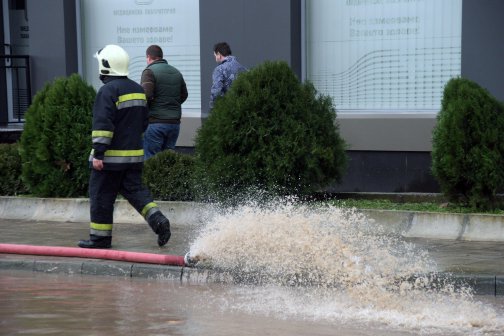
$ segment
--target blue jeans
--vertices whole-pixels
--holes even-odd
[[[144,134],[144,152],[145,160],[164,150],[169,149],[174,149],[179,135],[180,128],[180,124],[153,123],[154,124],[150,124]]]

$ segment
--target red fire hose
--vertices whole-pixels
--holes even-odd
[[[86,258],[103,259],[120,261],[133,262],[179,266],[185,266],[184,256],[166,255],[147,253],[122,251],[105,249],[87,249],[70,247],[38,246],[14,244],[0,244],[0,253],[13,254],[38,255],[64,257],[75,257]]]

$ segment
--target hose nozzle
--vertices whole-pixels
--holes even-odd
[[[186,266],[191,267],[195,266],[197,264],[198,260],[197,258],[192,258],[189,253],[188,251],[184,256],[184,262]]]

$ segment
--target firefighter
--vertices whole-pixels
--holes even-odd
[[[142,136],[148,125],[148,110],[146,97],[142,86],[128,78],[129,56],[124,49],[116,45],[107,45],[95,54],[98,61],[100,79],[104,84],[97,93],[93,109],[92,140],[92,150],[89,159],[91,171],[89,187],[90,207],[90,239],[78,241],[78,246],[84,248],[111,248],[114,203],[119,192],[124,197],[145,219],[154,232],[158,235],[157,243],[160,247],[165,245],[171,236],[169,220],[165,217],[153,200],[149,190],[142,183],[142,173],[144,156]]]

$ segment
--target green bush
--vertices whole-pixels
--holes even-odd
[[[259,190],[275,194],[305,195],[326,186],[333,181],[340,182],[346,163],[345,145],[339,134],[335,110],[329,97],[318,95],[311,82],[301,84],[286,62],[266,62],[253,69],[240,75],[225,96],[217,100],[210,116],[199,130],[196,139],[196,165],[195,172],[199,182],[205,191],[219,198],[226,199],[250,190]]]
[[[88,159],[91,143],[92,109],[96,93],[93,87],[84,82],[79,75],[75,74],[67,78],[60,78],[47,85],[37,93],[25,116],[25,124],[20,143],[20,152],[22,160],[22,178],[31,193],[39,197],[65,197],[86,196],[89,176]]]
[[[22,194],[26,192],[26,188],[22,182],[21,175],[21,158],[18,151],[18,143],[13,144],[0,144],[0,195],[7,196]]]
[[[143,173],[143,182],[150,190],[154,199],[169,201],[187,201],[194,200],[193,182],[192,178],[194,162],[194,157],[189,155],[177,153],[171,150],[165,150],[148,159],[145,163]]]
[[[437,124],[433,132],[432,170],[441,187],[448,200],[478,209],[489,209],[496,206],[496,194],[504,186],[504,112],[503,105],[477,84],[467,79],[457,78],[449,81],[445,87],[441,110],[437,118]]]

